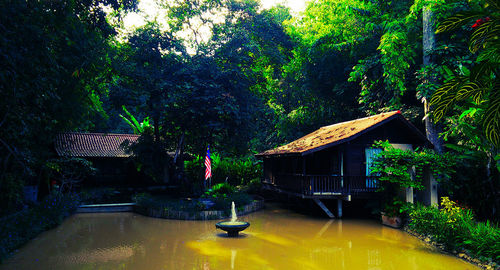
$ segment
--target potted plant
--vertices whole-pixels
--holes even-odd
[[[403,222],[408,212],[410,206],[412,205],[396,198],[393,199],[393,200],[385,204],[383,209],[384,209],[381,213],[382,224],[388,226],[395,228],[399,228],[403,226]]]

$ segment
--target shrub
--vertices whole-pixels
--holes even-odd
[[[235,188],[233,187],[228,183],[221,183],[214,185],[212,188],[205,192],[204,197],[210,198],[225,197],[235,191]]]
[[[58,179],[60,186],[60,191],[73,191],[73,188],[78,185],[81,181],[87,177],[95,174],[96,170],[93,166],[91,162],[85,159],[81,158],[72,158],[62,157],[60,158],[52,159],[46,162],[45,166],[48,168],[50,176],[54,178]]]
[[[59,225],[65,218],[75,211],[80,202],[80,197],[72,193],[65,194],[55,193],[48,196],[42,201],[31,208],[24,209],[14,214],[3,217],[0,220],[0,260],[4,259],[12,251],[44,231]]]
[[[213,153],[211,156],[212,167],[213,183],[221,183],[226,181],[235,186],[238,185],[248,185],[252,179],[261,179],[262,169],[261,162],[252,157],[240,158],[221,157],[218,153]],[[204,157],[200,156],[196,156],[192,161],[185,161],[185,170],[186,176],[192,183],[200,182],[204,177]]]
[[[410,211],[410,222],[407,226],[412,230],[423,235],[427,235],[437,242],[444,245],[448,250],[459,249],[466,249],[473,255],[483,260],[490,258],[496,262],[500,262],[500,231],[498,227],[488,222],[485,223],[481,222],[477,223],[474,219],[473,213],[470,210],[459,207],[455,202],[450,201],[448,197],[443,197],[441,203],[441,209],[419,205]]]
[[[384,209],[385,216],[386,215],[390,217],[398,217],[396,216],[402,217],[406,217],[409,211],[413,206],[413,204],[405,202],[396,198],[395,198],[390,202],[385,204],[383,209]]]
[[[474,224],[468,228],[469,233],[469,237],[464,240],[464,244],[465,248],[469,250],[472,254],[482,259],[482,257],[487,258],[491,258],[498,263],[500,260],[500,229],[487,221]]]
[[[212,209],[226,211],[228,214],[231,209],[231,202],[234,202],[237,207],[241,207],[246,205],[252,202],[252,200],[251,196],[245,193],[241,192],[236,192],[230,194],[225,197],[218,197],[212,200],[215,203]]]
[[[167,210],[186,211],[191,212],[204,210],[205,206],[196,200],[184,200],[174,199],[170,197],[166,196],[154,196],[147,193],[139,193],[133,197],[133,201],[139,206],[149,209],[158,210]]]
[[[179,211],[200,211],[205,210],[205,205],[198,200],[179,200],[164,196],[153,196],[147,193],[141,193],[134,196],[133,201],[138,205],[149,209],[162,210],[169,209]],[[252,198],[248,194],[240,192],[235,192],[231,193],[221,193],[221,196],[209,197],[214,204],[211,208],[211,210],[220,210],[227,211],[228,214],[231,209],[231,202],[234,201],[237,206],[240,207],[248,204],[252,202]]]

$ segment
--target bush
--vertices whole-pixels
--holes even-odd
[[[236,192],[230,194],[225,197],[218,197],[214,199],[212,199],[215,204],[214,203],[213,209],[218,210],[226,211],[228,212],[228,214],[231,209],[231,201],[235,203],[236,207],[242,207],[252,202],[252,200],[251,196],[245,193],[241,192]]]
[[[180,200],[165,196],[153,196],[147,193],[141,193],[134,196],[133,201],[139,206],[156,210],[163,210],[167,209],[171,210],[192,212],[205,210],[205,205],[199,200],[194,199],[192,200]],[[221,210],[226,211],[229,213],[231,209],[231,202],[234,201],[237,206],[241,207],[252,202],[251,196],[242,192],[235,192],[231,193],[216,193],[221,195],[213,197],[213,196],[208,197],[214,204],[211,208],[211,210]]]
[[[234,192],[235,190],[234,186],[233,188],[229,183],[221,183],[214,185],[212,188],[205,192],[205,193],[203,197],[210,198],[226,197],[228,195]]]
[[[389,217],[401,217],[406,218],[410,209],[413,207],[413,204],[406,202],[396,198],[395,198],[390,202],[385,204],[383,208],[384,213]]]
[[[79,196],[72,194],[62,194],[58,193],[49,195],[42,201],[31,208],[27,208],[14,214],[0,218],[0,260],[6,258],[12,251],[44,231],[59,225],[64,219],[75,211],[80,202]]]
[[[496,262],[500,262],[500,229],[496,226],[488,222],[484,223],[483,222],[477,223],[474,219],[473,213],[469,210],[457,206],[455,202],[449,200],[448,197],[442,197],[441,209],[419,205],[410,211],[410,222],[407,227],[420,234],[429,236],[435,241],[443,245],[449,250],[455,250],[466,249],[473,255],[482,260],[489,258]]]
[[[241,185],[248,185],[252,179],[260,179],[262,174],[262,169],[261,162],[253,157],[239,158],[232,158],[226,157],[222,158],[219,154],[213,153],[211,156],[212,167],[213,183],[229,182],[232,186]],[[186,177],[193,183],[199,182],[204,179],[204,173],[205,169],[204,162],[204,157],[196,156],[192,161],[185,161],[185,169]]]
[[[262,183],[260,178],[255,178],[251,180],[250,181],[242,191],[244,191],[250,194],[258,194],[262,187]]]
[[[205,206],[197,200],[184,200],[174,199],[170,197],[166,196],[154,196],[147,193],[139,193],[133,197],[133,201],[139,206],[149,209],[158,210],[160,211],[165,210],[169,210],[184,211],[191,212],[204,210]]]

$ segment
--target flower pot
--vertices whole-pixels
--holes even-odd
[[[402,218],[397,216],[396,217],[392,217],[388,216],[383,212],[381,213],[382,223],[382,224],[390,227],[397,228],[401,228],[403,224],[402,222]]]

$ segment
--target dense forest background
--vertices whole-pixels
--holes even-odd
[[[135,130],[151,137],[152,152],[181,151],[203,155],[208,144],[224,156],[244,157],[286,143],[325,125],[392,110],[401,110],[404,116],[426,132],[438,152],[452,152],[461,158],[456,167],[457,174],[441,184],[441,190],[474,209],[480,217],[498,217],[500,204],[498,160],[500,101],[498,70],[500,51],[498,44],[499,8],[497,1],[419,0],[384,1],[380,0],[311,0],[302,14],[293,16],[284,5],[262,10],[258,1],[216,0],[212,1],[194,0],[159,1],[165,12],[142,27],[128,31],[123,29],[123,16],[138,9],[136,0],[81,0],[37,1],[7,0],[0,3],[0,168],[0,194],[3,208],[21,201],[23,185],[49,181],[44,177],[47,160],[53,157],[52,142],[56,133],[71,131],[129,133],[135,131],[119,116],[134,118],[145,127]]]

